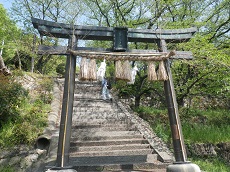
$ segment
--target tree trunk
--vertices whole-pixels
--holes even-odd
[[[141,96],[135,96],[135,108],[139,107],[140,106],[140,102]]]
[[[19,52],[20,51],[16,50],[17,55],[19,64],[19,70],[23,69],[22,68],[22,66]]]
[[[1,55],[0,58],[0,69],[6,68],[5,67],[4,61]]]
[[[11,73],[6,67],[4,63],[4,61],[1,55],[0,56],[0,73],[2,73],[6,76],[11,75]]]

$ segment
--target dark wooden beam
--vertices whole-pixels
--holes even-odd
[[[38,48],[38,54],[43,55],[47,54],[54,55],[69,55],[69,53],[67,51],[67,46],[48,46],[40,45]],[[176,51],[176,55],[175,55],[169,58],[172,59],[181,59],[192,60],[193,58],[192,52],[186,51]],[[95,52],[112,52],[112,49],[97,48],[89,47],[77,47],[76,50],[88,51]],[[128,54],[129,53],[141,53],[145,54],[159,52],[155,50],[151,50],[129,49],[125,52]],[[169,50],[168,52],[170,52]]]
[[[34,18],[32,18],[32,21],[34,28],[38,29],[39,33],[42,35],[53,37],[64,38],[70,38],[68,37],[73,34],[78,38],[76,39],[89,40],[101,40],[112,41],[113,39],[113,31],[114,29],[110,27],[88,26],[73,25],[67,24],[48,21]],[[163,39],[167,41],[168,42],[181,42],[188,41],[197,30],[197,28],[193,27],[192,28],[182,29],[170,29],[166,30],[160,29],[156,30],[144,29],[134,29],[128,28],[128,41],[131,42],[147,42],[152,43],[157,41],[158,40]]]

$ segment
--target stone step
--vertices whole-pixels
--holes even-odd
[[[88,132],[105,131],[133,131],[137,129],[133,126],[125,124],[107,125],[109,124],[103,125],[99,125],[100,124],[96,125],[82,125],[74,126],[73,125],[72,130],[78,130],[80,132]]]
[[[157,159],[157,155],[155,154],[148,154],[146,155],[139,155],[121,156],[105,156],[87,157],[70,157],[70,161],[69,162],[75,166],[98,166],[103,165],[101,166],[108,165],[128,165],[126,164],[135,165],[149,163],[154,163],[154,165],[164,165],[155,159]],[[154,167],[153,165],[152,167]]]
[[[108,110],[103,109],[93,110],[89,109],[87,110],[83,109],[80,111],[79,112],[80,108],[79,110],[73,109],[73,113],[85,116],[88,116],[88,114],[96,117],[97,114],[101,114],[101,115],[105,114],[113,116],[118,116],[118,115],[122,116],[126,116],[124,113],[115,109],[106,109]]]
[[[140,139],[144,137],[140,134],[116,134],[117,131],[113,132],[115,131],[107,132],[101,132],[101,134],[92,134],[82,133],[75,131],[72,134],[72,141],[98,141],[111,140],[120,139],[118,140],[123,139]],[[120,131],[118,132],[122,132],[124,131]],[[102,134],[105,133],[104,135]],[[124,132],[126,132],[125,130]],[[110,133],[112,134],[109,134]]]
[[[80,119],[87,120],[85,119],[89,120],[106,119],[115,119],[120,120],[129,119],[124,115],[126,114],[118,113],[95,113],[85,112],[87,113],[80,112],[82,113],[77,112],[73,112],[73,120],[82,120]]]
[[[101,82],[99,81],[75,81],[75,87],[79,86],[80,87],[97,87],[95,86],[101,87]]]
[[[107,172],[111,171],[116,172],[166,172],[167,165],[169,165],[170,164],[166,164],[155,162],[153,163],[139,163],[121,164],[111,164],[99,165],[101,164],[96,165],[92,165],[86,166],[88,165],[82,166],[77,166],[73,168],[78,172],[94,172],[98,171]]]
[[[94,94],[90,93],[78,93],[80,94],[75,94],[74,96],[74,100],[83,99],[89,98],[92,99],[102,99],[101,93],[92,93]]]
[[[121,127],[128,127],[132,126],[130,124],[118,123],[111,124],[109,123],[105,124],[107,123],[103,124],[92,123],[89,123],[85,124],[79,124],[71,127],[78,129],[92,129],[96,128],[94,129],[106,128]]]
[[[122,113],[121,109],[119,109],[115,107],[108,109],[108,107],[101,106],[101,107],[90,106],[86,107],[80,106],[74,106],[73,109],[73,111],[78,112],[96,112],[94,113],[99,112],[111,112]]]
[[[126,123],[126,119],[124,118],[119,119],[115,118],[111,118],[97,119],[91,118],[93,119],[87,118],[89,119],[85,119],[81,118],[83,119],[75,118],[73,117],[74,120],[72,124],[74,125],[78,125],[80,123],[94,123],[101,124],[105,124],[112,123],[110,124],[115,123],[119,123],[123,124],[121,123]]]
[[[114,120],[109,120],[111,121],[103,120],[104,121],[99,120],[98,122],[94,121],[83,121],[77,120],[79,121],[74,121],[72,122],[72,126],[77,126],[81,125],[85,126],[90,125],[94,125],[92,124],[103,126],[112,125],[110,126],[117,125],[126,125],[130,126],[134,125],[129,121],[131,120],[126,120],[128,121],[124,120],[123,121],[121,120],[122,121]]]
[[[111,150],[101,151],[97,151],[93,152],[93,151],[88,152],[90,151],[82,152],[70,152],[70,156],[79,157],[83,157],[83,156],[87,157],[104,156],[121,156],[138,155],[145,155],[150,154],[154,151],[151,149],[138,149],[134,150],[130,149],[132,150]],[[157,161],[157,158],[156,159]]]
[[[150,148],[150,145],[148,144],[133,144],[131,145],[118,145],[102,146],[80,146],[72,147],[70,148],[70,152],[85,152],[89,151],[87,152],[94,151],[103,151],[107,150],[105,151],[116,150],[129,150],[142,149],[146,149]]]
[[[70,146],[70,147],[83,146],[99,146],[116,145],[122,145],[131,144],[129,145],[136,144],[148,144],[148,141],[146,139],[142,138],[138,138],[136,139],[123,139],[107,140],[91,141],[78,141],[80,140],[75,141],[71,141]]]
[[[141,133],[138,131],[100,131],[90,132],[88,131],[80,132],[77,130],[72,130],[72,134],[80,134],[81,136],[92,137],[109,137],[109,138],[113,136],[140,136],[142,137]]]
[[[104,140],[102,141],[108,140],[123,139],[136,139],[143,138],[142,135],[121,135],[113,136],[115,135],[105,136],[82,136],[80,132],[78,136],[77,133],[77,132],[75,133],[71,134],[75,136],[70,140],[75,141],[99,141],[100,139],[100,141]]]
[[[83,91],[89,92],[90,91],[101,91],[101,89],[102,89],[100,85],[75,85],[75,90],[76,92]]]
[[[110,102],[105,101],[101,99],[100,101],[99,99],[96,101],[90,101],[84,100],[86,101],[80,101],[76,100],[74,101],[74,105],[72,106],[77,107],[86,107],[84,108],[90,107],[88,108],[96,107],[100,108],[101,107],[106,108],[104,107],[109,108],[113,108],[113,104]]]

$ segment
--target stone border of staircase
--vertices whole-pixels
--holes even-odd
[[[55,161],[57,156],[57,150],[59,131],[59,125],[61,110],[63,94],[63,90],[62,87],[63,87],[62,79],[54,78],[53,95],[53,99],[51,103],[51,110],[48,115],[48,119],[47,126],[44,130],[42,135],[38,137],[38,139],[42,137],[45,138],[47,138],[50,142],[50,144],[48,148],[46,148],[47,150],[47,155],[45,159],[41,163],[45,164],[48,163]],[[57,139],[53,138],[56,137],[57,137]]]
[[[65,79],[59,79],[57,78],[54,80],[55,84],[54,82],[53,100],[51,104],[51,111],[48,116],[48,127],[45,129],[51,132],[50,140],[51,140],[50,146],[48,152],[49,156],[52,160],[56,160],[57,149],[59,133],[59,126],[60,120],[61,110],[63,95],[63,86],[64,80]],[[57,139],[52,139],[55,137],[57,137]]]
[[[158,137],[154,133],[149,124],[141,118],[135,114],[131,112],[132,110],[127,105],[125,106],[118,100],[116,100],[118,106],[134,125],[148,141],[149,142],[151,146],[159,156],[158,159],[159,160],[166,163],[170,163],[174,161],[175,160],[173,154],[169,149],[165,143]],[[129,110],[129,111],[127,110],[128,108]]]

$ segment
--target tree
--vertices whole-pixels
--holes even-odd
[[[56,22],[61,22],[74,24],[77,20],[78,15],[81,13],[82,9],[81,10],[79,1],[69,0],[65,1],[59,0],[40,0],[36,1],[30,0],[16,0],[13,4],[13,8],[11,9],[11,13],[12,13],[14,17],[13,18],[17,21],[24,21],[19,23],[24,26],[24,33],[33,35],[36,31],[33,28],[31,21],[31,17],[33,17]],[[47,68],[46,67],[51,60],[52,62],[52,58],[56,58],[49,55],[39,55],[35,61],[36,62],[35,66],[37,70],[41,73],[45,72]],[[54,45],[58,45],[59,41],[58,39],[45,37],[40,37],[40,42],[37,43],[39,44]],[[74,7],[77,9],[73,10],[73,8]],[[30,45],[33,45],[32,41]]]
[[[17,28],[15,23],[11,20],[3,6],[0,3],[0,34],[1,50],[3,50],[1,56],[0,64],[0,68],[6,70],[6,67],[4,61],[7,62],[12,56],[13,55],[10,50],[15,47],[16,47],[14,40],[17,39],[18,39],[18,35],[21,33],[20,29]],[[4,60],[3,62],[3,58],[4,56]],[[4,42],[4,44],[1,43]]]
[[[37,1],[27,0],[16,0],[22,7],[15,7],[15,12],[21,19],[26,18],[29,22],[31,16],[58,22],[71,23],[80,23],[110,27],[123,26],[131,28],[156,29],[188,28],[195,25],[198,29],[197,37],[188,44],[184,44],[183,42],[179,45],[172,42],[168,44],[168,49],[184,50],[193,51],[195,59],[192,63],[186,63],[174,62],[172,66],[179,103],[182,105],[184,100],[190,96],[200,95],[204,92],[214,95],[214,93],[224,89],[219,83],[214,84],[214,77],[220,77],[226,83],[228,79],[223,74],[228,71],[229,57],[230,52],[229,47],[229,2],[226,0],[196,0],[192,1],[188,0],[171,0],[173,1],[159,0],[155,1],[139,0],[124,1],[118,0],[84,0],[80,2],[75,0],[69,0],[65,1],[57,0],[41,0]],[[155,96],[161,92],[162,88],[158,87],[154,90],[151,84],[146,81],[146,64],[141,64],[139,68],[143,69],[137,76],[137,82],[132,86],[128,86],[129,92],[136,97],[136,105],[138,106],[142,96],[146,94],[152,95],[153,91]],[[157,49],[156,45],[152,44],[138,43],[130,43],[129,46],[133,48],[150,49]],[[40,57],[37,62],[37,68],[44,68],[51,58],[49,57]],[[112,46],[110,44],[98,42],[85,43],[91,46],[99,47]],[[58,44],[58,40],[53,40],[48,37],[43,39],[48,45]],[[212,91],[208,88],[203,87],[206,80],[213,84]],[[208,68],[202,69],[202,66],[208,66]],[[206,62],[211,57],[213,60]],[[126,92],[122,87],[121,92]],[[74,6],[78,9],[73,10]]]

